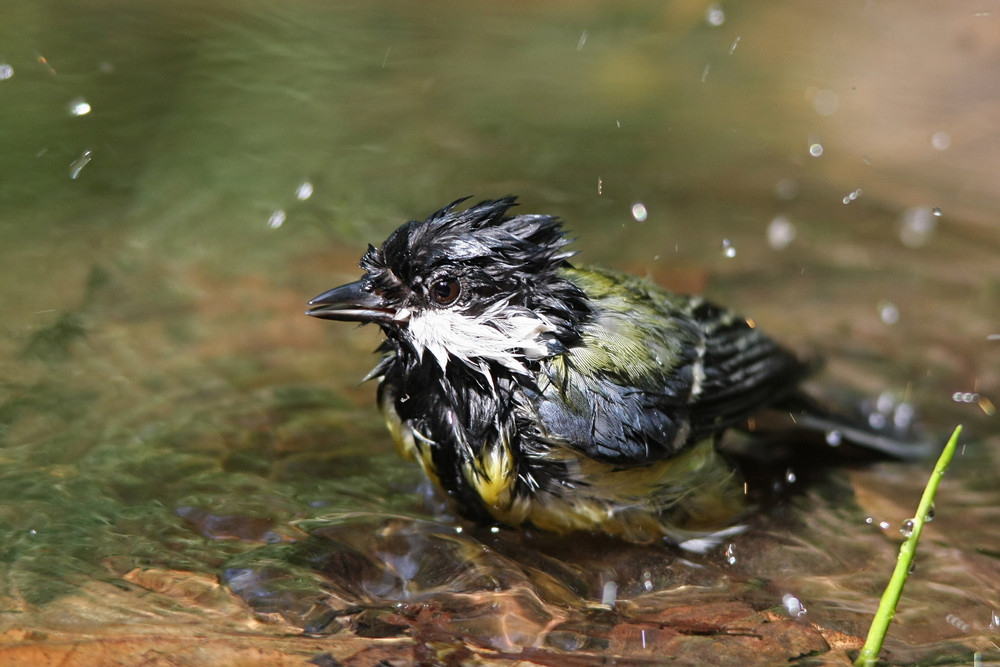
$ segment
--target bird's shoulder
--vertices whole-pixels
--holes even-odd
[[[695,314],[699,298],[670,292],[647,280],[625,273],[597,267],[566,269],[564,276],[579,287],[587,295],[591,308],[590,317],[580,327],[580,344],[570,347],[562,358],[556,360],[556,367],[564,363],[583,375],[595,374],[612,378],[622,384],[655,391],[663,389],[664,381],[696,357],[703,335]]]

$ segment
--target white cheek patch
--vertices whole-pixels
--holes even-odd
[[[494,361],[517,373],[528,373],[523,360],[540,358],[548,354],[548,349],[541,336],[556,329],[545,317],[526,311],[505,315],[499,313],[508,308],[490,310],[479,317],[472,317],[451,310],[433,309],[412,312],[407,327],[408,336],[421,358],[425,351],[430,352],[444,371],[450,356],[481,372],[492,385],[486,361]]]

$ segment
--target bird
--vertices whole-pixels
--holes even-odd
[[[533,528],[553,533],[593,532],[633,542],[662,541],[700,552],[743,528],[738,519],[746,509],[746,490],[737,466],[718,447],[727,430],[753,431],[757,414],[786,414],[796,426],[859,445],[882,455],[906,459],[923,455],[926,448],[859,422],[840,418],[803,391],[801,385],[819,366],[767,337],[754,322],[699,296],[673,293],[646,279],[609,269],[574,264],[561,218],[542,214],[514,214],[514,195],[460,207],[468,198],[458,199],[423,219],[403,223],[378,247],[369,245],[360,262],[362,278],[311,298],[306,313],[316,318],[378,325],[384,334],[379,361],[366,379],[378,380],[377,401],[400,456],[418,464],[430,480],[446,494],[463,517],[483,525]]]

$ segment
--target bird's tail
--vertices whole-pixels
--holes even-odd
[[[898,400],[888,393],[884,393],[874,400],[865,400],[858,402],[844,402],[836,407],[822,403],[808,394],[800,392],[788,399],[788,409],[799,426],[807,429],[822,432],[828,445],[835,447],[843,443],[860,447],[872,453],[900,460],[914,460],[926,457],[935,451],[940,446],[929,437],[916,419],[916,413],[912,404],[903,400]]]
[[[784,399],[767,414],[759,416],[743,425],[744,430],[763,437],[770,442],[771,454],[781,456],[773,447],[777,441],[797,450],[793,455],[801,454],[801,444],[817,443],[826,447],[832,456],[839,452],[850,458],[888,458],[900,460],[916,460],[929,455],[941,447],[920,427],[912,404],[884,394],[875,400],[823,402],[804,392],[800,391]]]

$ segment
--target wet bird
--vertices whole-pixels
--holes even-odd
[[[753,430],[755,416],[766,411],[788,414],[798,426],[830,433],[880,453],[905,458],[922,454],[922,449],[866,426],[840,421],[798,387],[817,366],[780,346],[746,319],[699,297],[671,293],[645,280],[612,270],[574,266],[560,219],[547,215],[511,214],[514,196],[460,208],[461,199],[420,220],[405,222],[378,248],[370,246],[360,262],[364,277],[311,299],[307,315],[325,319],[377,324],[385,334],[381,360],[368,376],[379,381],[377,400],[401,456],[417,462],[466,517],[481,522],[561,532],[598,531],[634,541],[665,539],[697,551],[725,533],[744,504],[744,484],[716,445],[725,429]]]

